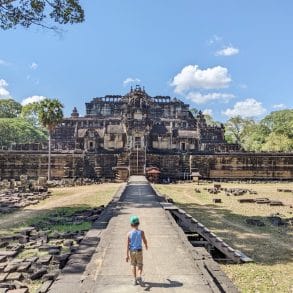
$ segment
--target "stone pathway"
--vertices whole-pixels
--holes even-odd
[[[60,290],[65,293],[86,292],[90,293],[111,292],[123,293],[140,292],[146,291],[153,292],[213,292],[208,283],[196,267],[193,258],[185,248],[178,234],[169,221],[163,209],[160,205],[153,190],[144,177],[138,176],[132,176],[125,191],[123,201],[119,203],[119,210],[116,216],[112,218],[106,230],[101,233],[101,240],[96,251],[90,261],[80,283],[77,286],[76,279],[79,276],[72,276],[62,283],[62,279],[56,282],[54,288],[51,292],[56,292]],[[129,218],[132,213],[138,215],[141,222],[141,229],[145,231],[149,246],[149,251],[144,250],[144,273],[145,287],[133,286],[133,281],[130,264],[125,262],[126,250],[126,237],[127,233],[130,229]],[[71,279],[75,285],[70,284]]]

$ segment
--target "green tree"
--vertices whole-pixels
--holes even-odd
[[[79,23],[84,21],[84,11],[79,2],[79,0],[0,0],[0,28],[5,30],[13,28],[19,25],[27,28],[32,25],[36,25],[52,29],[58,29],[51,23],[64,24],[70,24]]]
[[[51,138],[52,132],[56,127],[58,124],[62,122],[63,116],[63,110],[62,112],[63,105],[56,99],[46,99],[42,101],[41,100],[38,115],[39,113],[39,120],[44,127],[48,130],[48,149],[49,147],[48,156],[48,180],[51,180]]]
[[[17,117],[20,113],[22,108],[21,104],[12,99],[0,99],[0,118],[13,118]]]
[[[20,116],[21,117],[26,120],[30,123],[36,127],[40,127],[39,114],[38,115],[40,108],[40,102],[33,102],[35,103],[30,103],[22,107],[21,113]]]
[[[13,143],[27,143],[44,142],[47,140],[47,136],[45,132],[40,129],[35,127],[25,120],[20,118],[0,118],[0,146],[4,146],[9,147]]]
[[[271,133],[270,133],[266,140],[266,141],[262,146],[262,150],[265,151],[285,152],[288,152],[293,150],[293,139],[291,139],[287,136],[283,134],[280,134],[273,132]]]
[[[242,145],[244,141],[244,135],[245,137],[244,129],[249,126],[254,124],[255,122],[251,119],[246,119],[239,116],[237,116],[229,119],[225,124],[225,137],[228,142],[233,143],[237,143]]]
[[[284,110],[276,111],[272,112],[263,119],[262,119],[260,123],[265,126],[272,132],[277,134],[284,135],[290,138],[293,138],[293,110],[291,109],[288,109]]]

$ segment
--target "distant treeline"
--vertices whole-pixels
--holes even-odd
[[[247,151],[258,151],[293,152],[293,109],[286,109],[272,112],[259,121],[257,121],[251,118],[243,118],[239,116],[230,118],[224,125],[225,127],[225,137],[228,143],[238,143]],[[212,116],[206,115],[207,122],[211,125],[219,125],[220,123],[213,120]]]

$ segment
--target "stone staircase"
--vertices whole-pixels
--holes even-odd
[[[180,167],[181,175],[181,179],[189,179],[190,177],[190,167],[189,156],[187,155],[183,155],[181,158]]]
[[[117,182],[122,182],[126,180],[127,180],[129,173],[128,175],[129,165],[129,154],[126,152],[118,155],[117,160],[117,165],[115,168],[115,178]]]
[[[129,155],[129,160],[130,176],[133,175],[144,175],[145,159],[145,152],[140,150],[138,151],[131,151]]]

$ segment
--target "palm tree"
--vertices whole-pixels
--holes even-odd
[[[46,99],[42,101],[41,100],[38,114],[40,123],[48,130],[48,180],[51,180],[51,138],[52,132],[56,127],[58,124],[62,122],[63,118],[63,112],[62,110],[63,106],[58,99]]]

